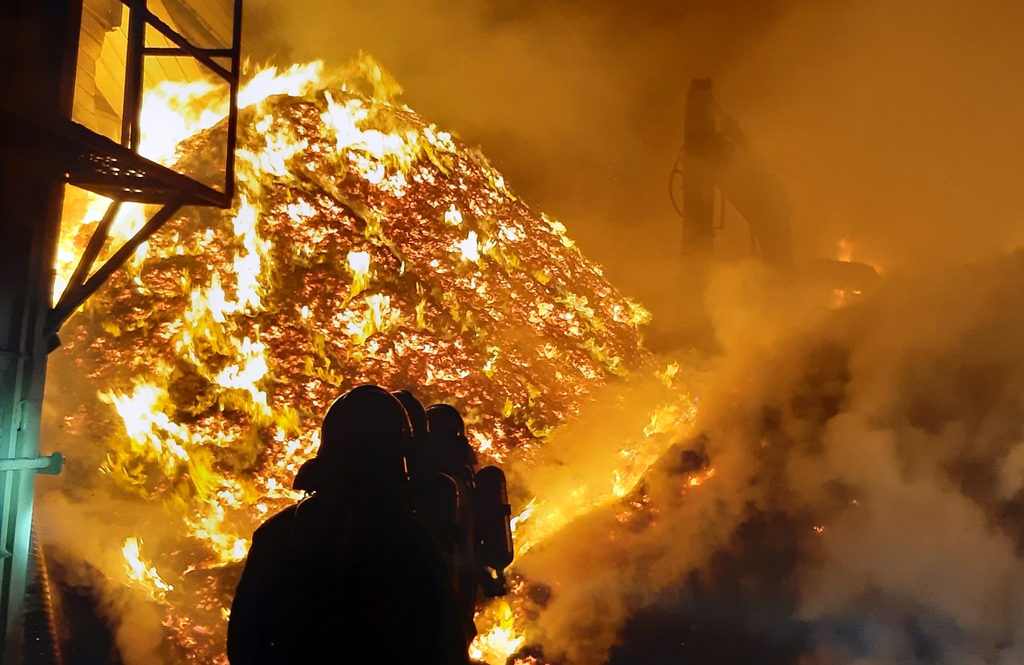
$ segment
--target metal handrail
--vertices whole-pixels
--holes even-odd
[[[145,0],[120,0],[129,10],[125,84],[122,111],[121,144],[137,153],[141,139],[141,114],[143,98],[143,83],[144,61],[146,57],[170,57],[189,56],[207,68],[228,85],[229,90],[228,141],[223,190],[229,200],[233,198],[234,188],[234,153],[236,145],[237,115],[238,108],[237,103],[241,69],[240,46],[242,15],[242,0],[234,0],[232,34],[232,46],[228,49],[219,48],[211,49],[197,46],[150,11]],[[177,47],[145,47],[146,26],[151,26]],[[230,70],[215,61],[214,57],[231,58]]]

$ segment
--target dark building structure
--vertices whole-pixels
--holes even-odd
[[[0,0],[0,625],[0,664],[58,661],[54,641],[27,623],[45,606],[33,601],[26,610],[26,590],[39,591],[41,561],[30,548],[35,473],[59,473],[63,461],[59,454],[40,456],[38,436],[48,353],[59,346],[59,327],[149,236],[185,205],[230,206],[233,196],[233,158],[240,66],[241,0]],[[139,154],[144,89],[175,72],[221,85],[230,102],[223,182],[203,184]],[[64,194],[69,185],[91,191],[111,200],[64,291],[54,303],[54,264],[60,230]],[[128,202],[148,203],[146,225],[97,267],[120,205]]]

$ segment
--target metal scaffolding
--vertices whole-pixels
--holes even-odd
[[[47,355],[59,346],[57,335],[61,325],[142,244],[184,205],[229,207],[233,198],[237,97],[240,69],[241,0],[166,0],[150,5],[148,0],[0,0],[0,503],[0,665],[23,662],[25,595],[29,572],[34,483],[36,473],[59,473],[63,460],[59,453],[40,457],[39,433]],[[146,67],[162,60],[185,60],[205,78],[223,85],[230,96],[223,182],[214,187],[139,155]],[[51,306],[64,189],[70,184],[111,198],[108,212],[98,225],[60,299]],[[95,107],[95,58],[106,35],[117,28],[125,35],[122,98],[116,107],[103,100],[102,108],[116,108],[113,137],[81,122],[79,110]],[[159,206],[136,234],[96,268],[118,209],[128,201]]]

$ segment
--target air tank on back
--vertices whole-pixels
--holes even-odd
[[[479,560],[486,574],[481,576],[481,587],[488,598],[507,594],[504,575],[504,570],[513,562],[514,554],[510,520],[511,509],[508,499],[506,478],[504,472],[496,466],[489,466],[481,469],[476,473],[476,494],[475,498],[477,535],[479,539]]]

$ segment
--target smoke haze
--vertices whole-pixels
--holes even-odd
[[[253,59],[345,61],[361,48],[379,58],[405,87],[406,104],[480,146],[530,204],[567,220],[586,254],[606,266],[612,281],[662,314],[671,307],[660,287],[665,268],[678,258],[681,225],[667,197],[668,174],[682,140],[683,101],[691,77],[713,76],[719,100],[789,189],[798,257],[834,257],[841,237],[854,241],[854,260],[871,260],[887,268],[992,255],[1018,243],[1024,203],[1014,194],[1024,170],[1024,40],[1024,7],[1014,1],[889,3],[876,0],[813,2],[783,1],[585,2],[278,2],[256,0],[247,4],[246,42]],[[742,255],[747,248],[746,224],[732,211],[718,249],[723,257]]]
[[[539,621],[547,656],[564,655],[569,662],[649,663],[672,662],[859,663],[1014,663],[1024,655],[1020,626],[1024,615],[1024,521],[1019,460],[1023,422],[1024,360],[1017,341],[1024,332],[1024,255],[1013,256],[925,278],[893,278],[873,299],[823,317],[810,313],[786,334],[761,344],[729,348],[696,384],[702,401],[696,427],[716,474],[694,488],[678,470],[694,438],[662,458],[643,484],[650,521],[639,528],[621,518],[626,502],[587,516],[522,558],[518,565],[530,579],[553,589]],[[750,310],[738,299],[722,299],[713,316],[725,340],[749,324]],[[718,284],[734,282],[736,275],[718,275]]]
[[[852,242],[853,257],[883,267],[888,283],[848,308],[830,313],[808,288],[778,284],[752,265],[737,261],[716,267],[706,297],[721,354],[700,360],[690,380],[701,401],[697,424],[645,480],[652,524],[622,526],[622,503],[588,515],[517,562],[522,574],[551,590],[535,619],[548,657],[574,663],[747,662],[880,665],[892,663],[1020,663],[1024,657],[1024,347],[1024,255],[1010,252],[1024,240],[1024,39],[1024,4],[1013,1],[828,1],[538,2],[247,0],[246,40],[250,58],[286,63],[317,58],[341,64],[362,48],[379,59],[405,87],[404,101],[433,122],[480,146],[525,201],[562,219],[587,256],[604,265],[611,281],[665,319],[673,316],[672,280],[679,252],[680,224],[667,196],[668,174],[682,139],[683,104],[690,78],[710,75],[720,100],[788,187],[799,258],[834,257],[841,238]],[[113,556],[98,540],[70,535],[74,522],[97,522],[58,502],[42,509],[49,540],[75,543],[73,556],[93,562]],[[123,619],[119,643],[126,662],[157,662],[145,608],[109,610]],[[677,460],[698,435],[716,472],[698,487],[683,488]],[[733,211],[715,250],[726,260],[744,255],[746,225]],[[586,431],[559,449],[568,467],[586,455]],[[541,488],[556,476],[550,469],[524,478]],[[615,457],[606,440],[599,454]]]

